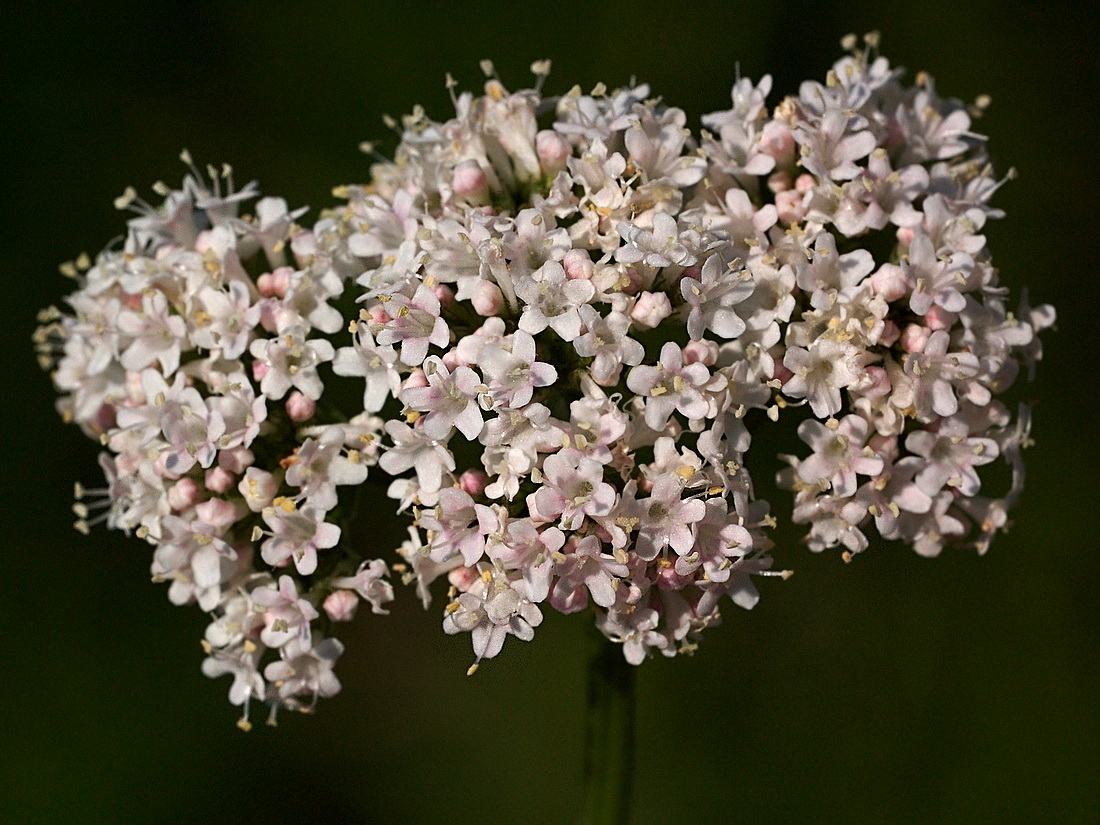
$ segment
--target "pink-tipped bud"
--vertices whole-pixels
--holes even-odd
[[[572,155],[572,146],[560,134],[552,130],[542,130],[536,134],[536,151],[543,171],[548,175],[555,174],[565,168],[567,159]]]
[[[450,287],[443,284],[438,284],[432,289],[443,308],[448,308],[454,305],[455,301],[455,291]]]
[[[275,297],[275,290],[274,281],[270,273],[264,273],[257,278],[256,285],[258,290],[262,296],[268,298]]]
[[[760,145],[760,150],[773,157],[781,164],[789,164],[793,162],[796,142],[790,129],[786,124],[776,121],[769,121],[764,127],[761,134]]]
[[[402,390],[425,387],[429,385],[428,378],[422,369],[417,368],[413,370],[405,380],[402,385]]]
[[[330,621],[349,621],[353,619],[359,603],[359,597],[351,590],[336,590],[326,597],[323,603],[323,608]]]
[[[238,513],[233,504],[223,498],[212,498],[197,505],[195,511],[199,520],[219,530],[225,530],[238,520]]]
[[[245,503],[252,512],[260,512],[272,502],[279,489],[279,480],[269,472],[255,467],[249,467],[238,485],[238,490],[244,498]]]
[[[223,467],[219,466],[215,466],[207,470],[204,477],[205,485],[208,490],[219,494],[223,494],[229,491],[233,486],[235,475]]]
[[[770,191],[777,194],[789,190],[792,185],[792,180],[790,174],[785,171],[778,171],[771,174],[768,179],[767,184]]]
[[[706,340],[701,340],[697,341],[689,341],[683,348],[684,364],[701,363],[708,367],[715,364],[718,356],[719,348],[717,342]]]
[[[575,248],[566,253],[561,262],[567,278],[573,280],[591,280],[595,271],[595,266],[587,250]]]
[[[899,227],[896,233],[897,240],[901,245],[906,247],[910,246],[915,235],[915,230],[910,227]]]
[[[257,383],[261,382],[269,369],[268,365],[260,361],[257,360],[252,362],[252,372],[253,378]]]
[[[201,501],[203,493],[202,487],[193,479],[188,477],[181,479],[169,488],[167,496],[169,506],[177,513],[190,509]]]
[[[854,389],[866,397],[873,399],[884,397],[891,392],[891,384],[886,370],[878,366],[871,366],[866,368],[860,380]]]
[[[278,331],[278,318],[280,305],[276,300],[260,301],[260,317],[259,322],[261,327],[266,331],[273,334]]]
[[[243,473],[255,463],[255,455],[248,449],[242,445],[232,448],[219,451],[217,461],[219,466],[238,476]]]
[[[672,309],[668,295],[664,293],[643,292],[638,298],[630,314],[632,320],[641,328],[654,328],[671,315]]]
[[[369,319],[369,324],[374,325],[383,325],[390,321],[391,319],[385,311],[384,307],[379,305],[372,308],[368,311]]]
[[[470,159],[462,162],[455,167],[452,178],[452,187],[455,195],[474,203],[486,202],[489,198],[489,190],[487,178],[478,161]]]
[[[676,573],[674,565],[659,570],[657,577],[658,586],[662,589],[671,590],[682,590],[691,580],[691,576],[686,577]]]
[[[142,382],[141,373],[137,371],[127,371],[125,379],[125,386],[128,399],[139,405],[148,403]]]
[[[471,469],[463,472],[458,479],[459,486],[463,491],[472,496],[481,496],[489,482],[489,478],[485,472],[477,469]]]
[[[785,385],[794,376],[793,372],[780,362],[775,361],[774,372],[773,378]]]
[[[925,348],[932,333],[927,327],[915,324],[910,324],[901,332],[900,342],[902,347],[906,352],[913,353],[922,353]]]
[[[957,314],[947,311],[937,304],[933,304],[923,318],[924,322],[932,331],[949,330],[953,327],[957,319]]]
[[[271,273],[271,285],[274,296],[281,299],[286,297],[294,270],[288,266],[284,266],[276,269]]]
[[[701,271],[702,267],[697,264],[685,267],[678,278],[677,283],[685,278],[692,278],[698,281],[701,280]]]
[[[201,254],[204,254],[214,249],[214,238],[211,230],[204,230],[196,236],[194,244],[195,250]]]
[[[285,407],[288,415],[292,421],[301,423],[308,420],[313,417],[316,411],[316,402],[305,396],[299,391],[295,390],[286,398]]]
[[[889,347],[896,343],[900,336],[900,330],[897,324],[891,320],[886,320],[883,324],[883,328],[879,338],[878,343],[883,346]]]
[[[456,567],[448,573],[448,581],[461,592],[465,592],[478,581],[480,580],[480,574],[475,567]]]
[[[116,413],[117,409],[114,405],[103,403],[97,411],[95,417],[95,424],[104,431],[108,431],[112,430],[116,427],[117,423]]]
[[[909,291],[909,286],[903,271],[899,266],[892,264],[883,264],[880,268],[871,278],[871,285],[874,292],[888,302],[897,301]]]
[[[446,351],[441,357],[441,361],[448,370],[453,371],[460,366],[467,366],[461,359],[457,352],[457,348],[453,348]]]
[[[142,296],[139,292],[138,294],[128,294],[123,301],[123,305],[128,309],[141,312],[142,306]]]
[[[802,194],[793,189],[779,192],[775,196],[775,203],[779,221],[786,224],[793,224],[802,221],[805,215],[805,211]]]
[[[803,173],[795,180],[795,188],[800,194],[804,194],[813,189],[816,181],[812,175]]]
[[[475,287],[471,302],[476,312],[483,317],[499,315],[504,307],[504,297],[498,285],[487,280],[480,280]]]

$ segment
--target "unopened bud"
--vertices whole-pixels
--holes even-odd
[[[206,471],[204,479],[207,489],[218,494],[223,494],[227,492],[232,488],[235,477],[231,472],[220,466],[215,466]]]
[[[595,271],[595,265],[586,249],[573,248],[566,253],[561,262],[567,278],[571,280],[591,280]]]
[[[552,175],[565,168],[567,159],[572,155],[572,146],[558,132],[551,130],[541,130],[536,136],[536,151],[543,171],[548,175]]]
[[[353,619],[359,603],[359,597],[351,590],[337,590],[327,596],[323,603],[323,608],[330,621],[349,621]]]
[[[489,482],[489,478],[485,472],[477,469],[470,469],[462,473],[458,480],[460,488],[468,494],[472,496],[480,496],[484,491]]]
[[[285,405],[287,413],[291,420],[298,423],[306,421],[313,417],[316,411],[316,402],[296,390],[291,393],[287,398]]]
[[[662,293],[643,292],[638,298],[630,314],[632,320],[640,327],[649,329],[657,327],[660,323],[671,315],[672,309],[668,294]]]
[[[487,179],[479,163],[471,159],[462,162],[455,167],[452,177],[452,187],[455,195],[463,198],[473,203],[483,203],[489,201],[489,189]]]
[[[179,480],[168,489],[168,503],[174,512],[182,512],[195,506],[202,499],[202,487],[193,479],[188,477]]]
[[[483,317],[499,315],[504,306],[504,298],[499,286],[487,280],[481,280],[476,284],[471,301],[476,312]]]

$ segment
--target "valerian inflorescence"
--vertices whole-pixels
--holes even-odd
[[[812,549],[860,553],[875,533],[931,556],[949,544],[987,547],[1021,493],[1031,414],[997,400],[1042,355],[1037,333],[1055,320],[1051,307],[1010,306],[982,232],[998,185],[971,119],[982,108],[939,97],[929,76],[906,87],[872,41],[837,61],[826,77],[767,109],[771,79],[736,81],[730,109],[706,115],[698,135],[685,127],[685,113],[652,98],[646,85],[542,96],[549,62],[536,63],[534,88],[509,93],[487,62],[484,95],[452,94],[456,116],[437,123],[418,108],[401,122],[395,158],[374,164],[369,184],[338,187],[344,203],[307,229],[283,200],[234,186],[230,167],[190,170],[179,190],[158,183],[155,206],[128,190],[115,205],[136,212],[122,245],[62,267],[79,284],[63,311],[46,311],[36,340],[60,393],[59,412],[102,443],[106,487],[77,490],[78,529],[97,523],[134,533],[153,548],[152,571],[176,604],[195,603],[213,617],[204,638],[206,675],[233,675],[230,697],[247,728],[250,702],[304,710],[341,688],[332,667],[344,646],[328,633],[366,601],[379,614],[393,597],[392,570],[429,605],[434,580],[448,579],[443,630],[471,635],[476,662],[498,655],[508,635],[530,640],[547,606],[564,613],[587,611],[631,663],[692,650],[727,598],[746,609],[758,601],[753,578],[774,575],[768,501],[757,498],[746,464],[752,430],[783,420],[807,446],[779,475]],[[393,476],[388,493],[415,524],[394,558],[372,559],[347,512],[369,473]],[[361,405],[337,411],[324,387],[345,380],[365,383]],[[981,466],[1006,461],[1008,490],[984,496]]]

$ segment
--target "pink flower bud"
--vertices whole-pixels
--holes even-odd
[[[884,264],[871,278],[871,285],[874,292],[888,302],[896,301],[905,295],[910,289],[901,267],[891,264]]]
[[[116,407],[109,404],[102,404],[97,411],[95,418],[95,423],[104,431],[108,431],[114,429],[116,425]]]
[[[197,235],[194,244],[196,252],[203,254],[213,249],[213,233],[209,230],[204,230]]]
[[[141,311],[142,307],[142,294],[128,294],[123,301],[123,305],[128,309],[137,311]]]
[[[803,205],[803,196],[795,190],[780,191],[775,196],[775,203],[779,221],[788,224],[799,223],[805,216],[805,209]]]
[[[475,287],[472,302],[475,311],[483,317],[499,315],[505,305],[503,295],[498,285],[487,280],[480,280]]]
[[[561,263],[569,280],[591,280],[595,271],[595,267],[587,250],[574,248],[569,250],[562,259]]]
[[[883,329],[880,334],[878,343],[883,346],[890,347],[900,338],[900,329],[894,321],[890,320],[886,320],[883,324]]]
[[[195,506],[196,515],[200,521],[219,530],[224,530],[237,521],[238,515],[235,507],[227,500],[220,498],[212,498]]]
[[[910,353],[919,353],[923,352],[932,333],[928,328],[915,324],[909,324],[903,331],[901,335],[900,342],[904,350]]]
[[[795,182],[795,188],[800,194],[804,194],[812,189],[816,183],[815,179],[812,175],[804,173],[804,174],[799,175]]]
[[[668,294],[662,293],[643,292],[638,298],[630,314],[634,323],[643,328],[654,328],[671,315],[672,309]]]
[[[937,304],[933,304],[925,315],[923,320],[928,327],[933,331],[946,330],[950,330],[957,320],[957,314],[945,310]]]
[[[442,284],[437,284],[433,289],[435,295],[443,308],[448,308],[454,305],[455,301],[455,293],[453,289],[446,285]]]
[[[369,323],[373,325],[379,325],[387,323],[390,319],[389,315],[385,312],[384,307],[379,305],[372,308],[368,311],[369,319]]]
[[[447,369],[451,371],[455,370],[458,366],[467,366],[458,355],[456,347],[448,350],[442,355],[440,360]]]
[[[659,569],[657,576],[657,581],[659,588],[667,590],[681,590],[684,586],[692,581],[692,576],[683,576],[677,573],[674,566]]]
[[[217,460],[219,466],[236,475],[240,475],[253,465],[255,461],[255,456],[249,449],[243,446],[238,446],[233,448],[219,451]]]
[[[768,121],[761,132],[760,147],[761,151],[773,157],[780,163],[790,163],[793,159],[795,140],[789,128],[786,124],[776,121]]]
[[[891,385],[888,374],[882,367],[871,366],[866,368],[857,385],[853,385],[852,389],[869,398],[875,399],[888,395],[891,390]]]
[[[448,572],[448,581],[460,591],[465,592],[475,583],[480,579],[480,575],[476,568],[472,567],[458,567]]]
[[[486,473],[477,469],[471,469],[463,472],[458,479],[459,486],[463,491],[472,496],[478,496],[482,494],[489,481],[489,479]]]
[[[701,363],[709,367],[716,363],[719,350],[718,343],[708,340],[701,340],[697,341],[689,341],[683,348],[684,364]]]
[[[278,315],[280,308],[280,304],[275,300],[266,300],[260,302],[260,326],[266,331],[270,333],[276,333],[278,329]]]
[[[140,371],[127,371],[125,379],[125,386],[128,399],[139,405],[147,403]]]
[[[253,378],[257,383],[261,382],[269,369],[268,365],[258,360],[252,362],[252,372]]]
[[[201,486],[193,479],[188,477],[181,479],[169,488],[167,496],[169,505],[176,513],[193,508],[202,498],[203,491]]]
[[[204,479],[206,488],[214,493],[223,494],[227,492],[232,488],[235,477],[233,473],[220,466],[215,466],[206,471]]]
[[[429,382],[427,377],[422,369],[416,369],[403,381],[402,390],[423,387],[429,386]]]
[[[254,467],[249,467],[238,486],[238,490],[244,498],[246,504],[251,512],[259,512],[271,503],[278,491],[279,485],[278,479],[267,471]]]
[[[275,296],[275,292],[274,279],[270,273],[264,273],[259,276],[256,282],[257,289],[263,297],[271,298]]]
[[[792,180],[790,174],[785,171],[778,171],[771,174],[768,179],[767,184],[770,191],[777,194],[785,191],[791,188],[792,184]]]
[[[300,391],[295,390],[288,397],[285,403],[285,407],[288,415],[292,421],[300,423],[312,418],[316,411],[316,402],[303,395]]]
[[[483,202],[489,200],[489,189],[487,179],[478,161],[470,159],[462,162],[455,167],[452,178],[452,187],[455,195],[475,203]]]
[[[275,296],[281,299],[285,298],[290,284],[290,280],[294,270],[288,266],[284,266],[276,269],[271,273],[271,283]]]
[[[323,603],[323,608],[330,621],[349,621],[353,619],[359,603],[359,597],[351,590],[336,590],[326,597]]]
[[[552,130],[541,130],[536,136],[536,151],[543,171],[548,175],[552,175],[565,168],[567,159],[572,155],[572,146],[560,134]]]
[[[775,364],[773,378],[776,379],[785,384],[793,377],[794,373],[780,362],[776,360]]]
[[[896,237],[901,245],[907,247],[911,244],[915,234],[914,228],[909,227],[899,227],[896,233]]]

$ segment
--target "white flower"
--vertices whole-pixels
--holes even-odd
[[[306,339],[305,327],[295,326],[284,331],[278,337],[270,339],[257,339],[251,343],[250,352],[265,368],[261,382],[261,391],[268,399],[277,400],[283,397],[293,386],[309,399],[317,400],[321,395],[324,386],[317,372],[318,364],[333,360],[335,348],[325,339]]]

